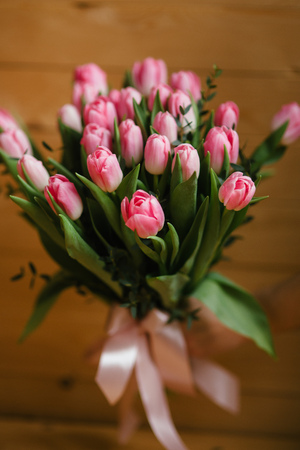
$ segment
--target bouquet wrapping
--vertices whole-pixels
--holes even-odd
[[[231,101],[221,104],[215,114],[208,105],[216,93],[216,81],[222,71],[215,66],[202,90],[199,77],[193,72],[181,71],[170,76],[168,85],[167,67],[163,61],[146,58],[125,74],[123,88],[109,90],[105,73],[96,64],[88,64],[75,68],[72,104],[66,104],[58,111],[58,126],[63,146],[61,158],[45,158],[31,139],[6,110],[0,110],[0,145],[1,161],[15,180],[15,194],[11,196],[38,233],[42,244],[61,269],[48,280],[37,299],[30,317],[21,336],[22,341],[39,326],[63,290],[71,286],[85,286],[96,296],[112,305],[96,378],[96,382],[112,404],[127,396],[121,423],[122,440],[126,438],[137,422],[130,408],[133,394],[138,388],[150,425],[165,449],[186,449],[171,420],[164,387],[192,395],[199,388],[219,405],[232,412],[238,409],[238,386],[234,377],[212,362],[196,359],[189,355],[183,331],[201,316],[201,305],[206,305],[225,326],[252,340],[270,355],[275,355],[267,318],[262,309],[250,293],[212,269],[221,258],[225,247],[234,243],[236,229],[251,219],[247,211],[267,196],[257,197],[256,192],[266,166],[282,157],[288,145],[300,136],[300,107],[295,103],[286,105],[274,116],[271,133],[248,157],[241,148],[238,135],[239,107]],[[47,150],[52,150],[48,144],[43,143]]]

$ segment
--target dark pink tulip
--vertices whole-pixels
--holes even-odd
[[[81,215],[83,211],[83,205],[80,197],[73,183],[68,180],[65,176],[57,174],[49,178],[48,183],[44,190],[44,194],[51,208],[56,212],[49,195],[50,194],[59,207],[73,220],[77,220]]]
[[[228,210],[233,210],[238,211],[242,209],[249,204],[254,195],[256,188],[254,183],[250,177],[244,176],[242,172],[234,172],[227,178],[219,190],[219,199],[224,205]]]
[[[127,227],[129,227],[132,231],[136,231],[140,238],[145,238],[156,235],[163,227],[165,219],[163,210],[158,200],[153,196],[142,190],[139,190],[134,193],[130,202],[126,196],[122,201],[121,208],[122,216]]]

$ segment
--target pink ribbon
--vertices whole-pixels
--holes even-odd
[[[113,306],[108,326],[107,336],[102,351],[95,380],[111,404],[115,404],[127,390],[128,395],[124,397],[120,440],[124,441],[137,424],[137,419],[132,413],[131,403],[133,390],[132,385],[132,374],[135,373],[136,382],[149,423],[156,437],[167,450],[183,450],[187,449],[176,430],[172,420],[165,393],[164,386],[191,395],[195,394],[195,385],[217,404],[233,413],[238,411],[238,380],[219,366],[211,362],[194,358],[190,360],[188,354],[184,337],[179,324],[175,322],[167,324],[168,318],[167,314],[156,309],[149,313],[145,319],[141,321],[134,320],[127,309],[117,306]]]

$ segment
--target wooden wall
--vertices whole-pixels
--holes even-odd
[[[241,117],[238,129],[241,141],[251,149],[269,132],[269,125],[273,115],[284,103],[300,100],[300,3],[296,0],[199,0],[164,0],[134,0],[81,0],[0,0],[0,105],[21,116],[38,144],[44,140],[57,149],[60,145],[55,122],[57,108],[70,101],[72,71],[76,65],[94,61],[107,71],[111,86],[120,87],[124,71],[136,61],[151,56],[165,60],[171,72],[183,69],[197,71],[203,83],[214,62],[224,70],[214,105],[227,100],[234,100],[240,107]],[[35,435],[36,442],[31,441],[27,448],[116,448],[116,444],[108,444],[105,433],[88,447],[75,437],[72,446],[64,446],[62,437],[58,445],[46,446],[44,433],[38,442],[39,425],[26,425],[26,420],[82,421],[91,423],[114,424],[117,411],[109,407],[93,381],[95,369],[86,364],[83,357],[86,349],[102,335],[107,308],[93,299],[80,297],[73,290],[63,295],[41,328],[22,345],[17,344],[17,339],[30,313],[35,296],[43,281],[37,280],[33,289],[29,289],[30,277],[28,262],[33,261],[39,273],[53,273],[55,266],[42,249],[34,232],[18,215],[18,208],[4,196],[6,178],[1,179],[0,263],[1,273],[0,334],[0,448],[22,448],[1,445]],[[253,449],[254,445],[263,449],[296,449],[300,433],[300,370],[299,355],[300,333],[296,330],[275,337],[279,361],[273,361],[250,344],[220,356],[219,361],[239,376],[242,386],[242,413],[236,417],[230,416],[211,404],[200,394],[195,400],[173,395],[170,401],[176,424],[183,429],[192,430],[197,439],[189,441],[192,448],[214,448]],[[261,184],[259,195],[270,195],[270,199],[255,207],[255,221],[241,231],[244,237],[228,253],[232,261],[222,263],[219,270],[253,292],[264,287],[286,279],[300,270],[299,256],[300,194],[298,177],[300,162],[300,140],[289,148],[284,158],[276,167],[276,176]],[[9,278],[19,271],[20,266],[25,267],[27,276],[19,282],[11,283]],[[53,425],[52,432],[65,437],[62,429]]]

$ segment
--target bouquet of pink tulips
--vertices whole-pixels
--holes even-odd
[[[210,308],[226,326],[249,338],[270,354],[274,353],[269,326],[263,311],[251,294],[210,268],[221,258],[223,249],[234,241],[234,230],[247,221],[247,214],[252,205],[265,198],[255,196],[263,166],[273,163],[283,155],[287,145],[300,136],[300,107],[295,103],[287,105],[274,117],[271,134],[247,157],[240,148],[236,130],[239,118],[239,109],[232,100],[220,105],[215,114],[207,106],[215,94],[216,80],[222,71],[216,67],[206,80],[206,87],[203,91],[196,73],[182,71],[171,75],[167,84],[167,69],[164,61],[148,58],[134,64],[131,72],[127,72],[122,90],[108,89],[106,75],[95,63],[77,67],[74,74],[73,103],[62,107],[57,117],[63,145],[62,160],[44,159],[13,118],[4,109],[0,113],[0,137],[1,159],[25,195],[10,197],[23,211],[37,231],[44,247],[61,268],[47,283],[37,298],[32,314],[22,334],[22,340],[40,324],[63,290],[73,285],[82,285],[112,305],[107,339],[100,358],[97,382],[112,404],[121,397],[134,367],[140,392],[151,425],[157,437],[167,449],[185,448],[169,419],[160,417],[152,402],[161,402],[159,410],[168,415],[163,392],[164,386],[191,393],[196,383],[194,375],[197,363],[190,360],[179,323],[184,321],[188,326],[201,315],[201,307],[189,301],[196,298]],[[167,358],[176,342],[178,353],[170,363]],[[165,430],[161,430],[160,421],[166,424]],[[129,350],[124,361],[124,349]]]

